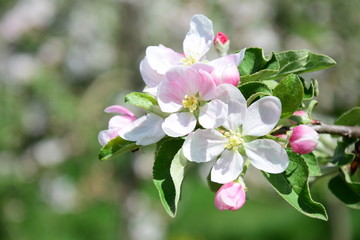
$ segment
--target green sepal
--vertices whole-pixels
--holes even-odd
[[[114,160],[120,155],[125,152],[134,151],[140,147],[133,142],[125,140],[118,136],[117,137],[109,141],[106,145],[101,148],[98,154],[98,159],[102,161],[107,160]]]
[[[303,214],[310,217],[316,218],[327,221],[328,217],[326,211],[323,205],[319,203],[314,201],[311,196],[309,188],[308,179],[310,175],[309,168],[307,163],[301,155],[295,153],[288,149],[287,148],[287,152],[289,157],[289,165],[285,171],[285,172],[278,174],[272,174],[263,172],[263,174],[280,196],[286,200],[290,205]]]
[[[190,162],[183,156],[181,148],[184,140],[179,138],[173,138],[166,141],[162,141],[161,145],[158,147],[158,151],[156,153],[155,160],[153,168],[153,181],[159,193],[160,199],[166,211],[171,217],[175,217],[177,211],[177,207],[180,197],[181,190],[181,186],[185,172],[185,170]]]
[[[279,84],[277,85],[273,91],[273,95],[279,98],[282,104],[282,111],[281,118],[283,119],[291,117],[294,112],[298,109],[302,102],[304,94],[303,86],[298,76],[294,74],[292,74],[281,80]]]

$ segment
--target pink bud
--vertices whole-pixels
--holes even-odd
[[[221,32],[219,32],[214,39],[214,44],[215,46],[220,43],[222,44],[226,44],[229,40],[226,34],[225,34]]]
[[[316,148],[318,143],[319,135],[315,130],[310,127],[306,125],[300,125],[296,127],[293,130],[292,134],[289,139],[290,143],[290,145],[293,151],[300,154],[306,154],[311,152]]]
[[[214,45],[216,49],[220,54],[222,56],[223,56],[227,55],[228,49],[229,51],[230,42],[228,38],[225,33],[219,32],[214,39]]]
[[[295,116],[307,117],[307,113],[303,111],[296,111],[292,114]]]
[[[241,208],[244,204],[246,200],[246,197],[244,188],[242,184],[240,183],[234,182],[231,182],[224,184],[217,192],[214,199],[215,205],[219,211],[228,210],[235,211]]]

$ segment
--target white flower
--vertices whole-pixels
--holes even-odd
[[[245,160],[248,159],[253,166],[266,172],[273,173],[281,173],[287,168],[289,160],[286,151],[277,142],[267,139],[256,139],[259,137],[266,135],[276,126],[281,114],[281,102],[277,97],[269,96],[260,99],[247,108],[245,99],[239,91],[229,87],[227,84],[217,86],[224,90],[219,92],[217,98],[228,105],[228,118],[221,128],[213,129],[199,129],[189,134],[183,146],[183,153],[185,157],[194,162],[206,162],[217,159],[217,160],[211,171],[211,181],[221,183],[227,183],[236,179],[242,171]]]

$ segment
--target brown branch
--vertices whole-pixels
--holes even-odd
[[[332,134],[350,138],[360,138],[360,126],[349,126],[333,125],[329,125],[320,123],[318,125],[314,125],[310,126],[316,131],[320,133]],[[279,129],[272,133],[272,135],[284,134],[288,131],[292,129],[293,128],[287,127],[283,127]]]
[[[319,133],[324,133],[333,134],[345,137],[354,138],[360,138],[360,127],[358,126],[349,126],[333,125],[319,124],[321,125],[316,125],[312,126],[313,129]]]

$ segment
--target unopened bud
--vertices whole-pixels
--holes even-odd
[[[306,125],[299,125],[293,129],[293,131],[289,139],[292,150],[296,153],[302,154],[306,154],[311,152],[316,148],[318,143],[319,135],[314,129]]]
[[[221,211],[226,210],[236,211],[242,207],[246,201],[245,189],[244,188],[243,184],[236,182],[231,182],[224,184],[216,193],[214,202],[217,209]]]
[[[220,54],[222,56],[226,56],[229,49],[230,45],[230,41],[227,36],[227,35],[221,32],[219,32],[214,39],[214,45],[216,49]]]

